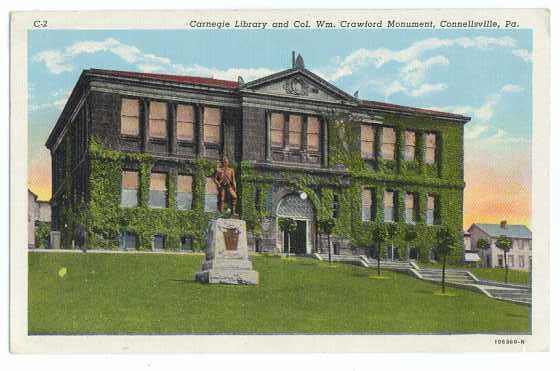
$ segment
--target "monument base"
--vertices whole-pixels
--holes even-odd
[[[258,285],[258,272],[251,270],[217,270],[212,269],[196,273],[196,281],[204,283],[219,284],[253,285]]]
[[[195,280],[204,283],[213,283],[247,285],[258,285],[258,272],[252,270],[252,265],[248,255],[246,226],[245,221],[237,219],[224,219],[220,218],[209,223],[205,260],[202,266],[202,270],[195,275]]]

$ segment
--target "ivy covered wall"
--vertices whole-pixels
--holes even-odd
[[[437,219],[441,225],[449,226],[459,234],[462,229],[463,187],[463,128],[461,124],[425,117],[386,115],[383,124],[396,128],[396,160],[388,161],[381,159],[382,130],[375,130],[375,159],[362,160],[360,149],[360,124],[347,115],[339,115],[329,118],[328,143],[328,159],[330,168],[344,167],[348,173],[345,177],[335,174],[318,174],[310,171],[296,172],[285,170],[273,172],[255,168],[252,162],[231,163],[237,171],[240,217],[246,221],[249,230],[256,236],[262,235],[261,221],[270,214],[265,204],[274,182],[279,182],[294,191],[306,191],[315,210],[316,221],[322,221],[333,216],[333,202],[336,198],[337,210],[334,234],[349,239],[354,247],[371,247],[373,226],[383,222],[382,191],[389,189],[396,192],[396,222],[391,224],[392,243],[398,250],[400,256],[404,256],[408,246],[414,246],[419,252],[420,258],[427,258],[429,249],[433,246],[437,227],[425,224],[426,200],[428,193],[437,197]],[[157,209],[148,207],[150,173],[157,160],[147,153],[122,152],[108,149],[91,138],[88,147],[87,195],[84,199],[74,196],[69,176],[66,176],[65,191],[61,198],[61,227],[63,247],[70,248],[77,225],[85,227],[88,248],[119,248],[119,235],[126,231],[137,235],[138,249],[151,249],[153,234],[165,235],[165,249],[180,249],[182,236],[190,238],[194,249],[203,249],[207,222],[215,215],[204,212],[204,179],[213,173],[217,162],[201,159],[169,164],[167,191],[167,208]],[[120,208],[122,168],[133,168],[139,171],[139,207]],[[178,173],[193,175],[193,195],[192,210],[184,211],[175,208],[176,177]],[[404,223],[404,196],[407,191],[413,193],[417,202],[416,223],[412,226]],[[361,222],[361,191],[363,187],[371,189],[373,197],[372,221]],[[432,165],[424,163],[425,133],[435,133],[437,140],[436,162]],[[404,161],[404,130],[416,131],[415,161]],[[410,239],[410,229],[415,231],[415,239]]]

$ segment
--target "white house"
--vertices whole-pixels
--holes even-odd
[[[28,190],[28,248],[35,248],[36,244],[35,237],[35,230],[38,222],[51,222],[51,209],[49,201],[44,201],[38,200],[38,196],[32,192],[33,191]]]
[[[496,241],[499,236],[504,235],[512,240],[512,248],[507,254],[507,262],[508,268],[529,271],[532,263],[532,232],[524,225],[509,225],[505,220],[498,224],[490,224],[474,223],[468,230],[471,240],[472,248],[477,249],[479,239],[486,239],[490,244],[490,248],[485,250],[479,250],[478,253],[481,259],[482,266],[487,267],[504,267],[504,262],[503,251],[496,247]]]

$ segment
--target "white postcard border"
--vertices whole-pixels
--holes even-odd
[[[11,26],[10,198],[10,327],[11,351],[18,353],[96,353],[147,352],[151,353],[188,352],[387,352],[543,351],[549,348],[549,237],[550,101],[550,37],[549,13],[545,10],[473,9],[399,10],[262,10],[232,11],[221,10],[175,11],[18,12],[12,13]],[[111,335],[77,336],[27,336],[27,242],[26,238],[27,208],[27,32],[35,20],[48,19],[50,29],[187,29],[186,20],[194,17],[208,20],[233,19],[241,15],[248,20],[272,20],[280,17],[288,20],[321,18],[335,20],[340,18],[362,20],[367,17],[402,20],[454,18],[483,20],[489,18],[502,22],[508,19],[517,20],[522,26],[533,30],[533,117],[532,174],[533,282],[532,335],[514,335],[525,339],[525,345],[495,345],[494,340],[508,335],[168,335],[117,336]]]

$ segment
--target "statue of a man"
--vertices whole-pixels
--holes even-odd
[[[227,158],[223,157],[220,165],[218,165],[214,174],[214,181],[217,185],[218,191],[218,210],[223,213],[224,209],[226,194],[226,192],[229,196],[231,201],[231,209],[233,214],[236,214],[237,195],[236,188],[235,173],[233,169],[229,166],[229,162]]]

